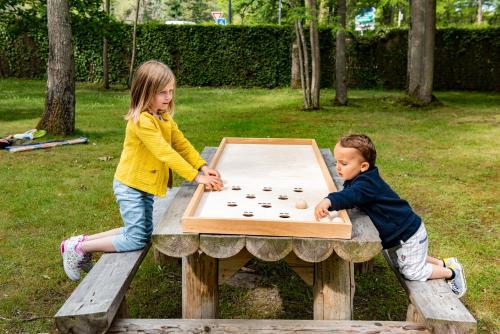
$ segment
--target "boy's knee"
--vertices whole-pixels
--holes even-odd
[[[430,274],[425,266],[422,270],[411,270],[401,271],[402,276],[407,280],[412,281],[425,281],[429,278]]]

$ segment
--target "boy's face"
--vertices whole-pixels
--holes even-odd
[[[362,172],[366,171],[369,167],[369,163],[365,161],[362,155],[357,149],[344,147],[337,143],[334,149],[334,156],[337,161],[336,168],[338,175],[344,180],[350,180],[354,178]]]
[[[156,112],[164,111],[167,110],[170,103],[172,101],[173,95],[174,84],[173,83],[166,86],[162,89],[152,98],[150,107],[151,111]]]

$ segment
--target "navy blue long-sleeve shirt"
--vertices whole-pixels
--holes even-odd
[[[417,231],[421,224],[421,219],[412,209],[408,202],[400,198],[380,176],[377,167],[373,167],[367,171],[360,174],[351,180],[344,181],[344,190],[338,192],[330,193],[327,197],[332,203],[329,210],[339,210],[357,207],[368,215],[371,219],[378,231],[382,241],[382,245],[384,249],[390,248],[400,244],[400,240],[406,241]]]

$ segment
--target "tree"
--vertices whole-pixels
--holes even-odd
[[[72,133],[75,128],[75,90],[74,67],[74,57],[72,43],[72,37],[69,6],[68,0],[47,0],[47,7],[48,31],[49,49],[47,75],[48,75],[45,108],[44,113],[36,128],[48,130],[46,131],[51,134],[60,134],[67,135]]]
[[[316,0],[308,0],[311,17],[310,26],[310,33],[311,55],[312,62],[311,85],[311,105],[312,109],[320,109],[320,50],[319,45],[318,22],[318,8]]]
[[[408,96],[417,103],[422,105],[426,105],[432,103],[433,76],[434,72],[434,51],[436,24],[436,0],[410,0],[410,6],[411,20],[408,36],[408,65],[407,69],[408,87]]]
[[[108,41],[106,36],[106,32],[104,32],[103,43],[103,86],[105,89],[109,89],[109,68],[108,49]],[[105,0],[104,6],[105,10],[105,11],[108,15],[110,11],[110,0]]]
[[[337,25],[336,42],[335,78],[336,93],[334,101],[332,101],[334,105],[347,105],[347,77],[345,43],[346,15],[347,8],[346,7],[346,0],[337,0],[338,21]]]
[[[319,109],[320,105],[320,61],[319,40],[317,27],[318,17],[318,10],[316,0],[308,0],[307,10],[310,18],[310,24],[309,28],[310,36],[309,41],[311,53],[309,54],[308,45],[303,28],[301,15],[296,15],[294,24],[296,37],[296,43],[298,47],[300,77],[304,102],[304,107],[306,110]],[[309,56],[311,59],[311,71],[310,68]]]
[[[136,46],[137,26],[138,21],[140,6],[140,1],[142,0],[137,0],[136,5],[136,10],[134,23],[133,32],[132,51],[130,68],[129,73],[128,86],[130,89],[131,85],[132,79],[136,53]]]

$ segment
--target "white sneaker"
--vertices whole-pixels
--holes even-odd
[[[454,271],[455,275],[455,277],[451,280],[447,280],[448,283],[453,292],[457,295],[458,298],[461,298],[465,293],[467,289],[466,280],[464,272],[463,267],[460,262],[459,262],[455,259],[456,263],[451,264],[451,262],[448,267],[448,268]]]
[[[448,258],[444,258],[443,261],[445,265],[445,267],[449,267],[450,265],[452,266],[456,266],[458,263],[458,261],[456,257],[452,257]]]
[[[81,264],[81,269],[86,272],[88,273],[93,267],[92,257],[92,253],[86,253],[83,260]],[[83,233],[82,235],[74,236],[69,238],[69,240],[74,239],[78,240],[77,241],[77,242],[84,241],[84,237]],[[65,249],[64,245],[65,241],[65,240],[61,242],[60,250],[61,252],[62,257],[63,256]]]
[[[64,270],[66,274],[71,280],[76,281],[80,279],[80,272],[81,264],[84,258],[84,255],[80,255],[76,252],[75,247],[79,240],[75,238],[71,239],[72,238],[63,241],[64,252],[62,253],[63,263]]]

